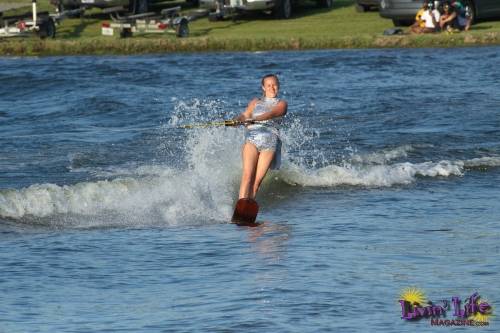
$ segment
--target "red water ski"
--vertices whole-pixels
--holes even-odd
[[[256,201],[252,199],[248,198],[244,198],[238,200],[236,204],[233,216],[231,221],[239,225],[256,225],[255,221],[258,213],[259,207]]]

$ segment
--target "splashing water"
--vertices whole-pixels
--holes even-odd
[[[0,216],[5,218],[36,220],[53,225],[70,225],[73,219],[78,226],[98,225],[184,224],[199,221],[228,221],[237,192],[241,170],[240,149],[244,131],[240,128],[206,128],[181,131],[175,128],[178,124],[201,122],[224,118],[227,106],[224,101],[216,100],[203,101],[195,99],[190,101],[176,100],[175,109],[167,126],[161,127],[166,134],[173,131],[183,139],[176,141],[177,163],[180,167],[173,167],[169,161],[159,165],[144,165],[131,168],[115,167],[104,169],[95,168],[93,174],[108,178],[104,180],[83,182],[72,185],[36,184],[19,190],[11,189],[0,190]],[[318,147],[319,132],[298,118],[288,117],[282,132],[282,138],[284,142],[283,167],[267,180],[261,191],[266,191],[266,184],[277,182],[281,184],[324,187],[345,186],[385,187],[415,182],[418,177],[439,177],[462,176],[466,168],[494,167],[500,165],[500,157],[484,157],[461,161],[426,161],[419,163],[402,162],[391,164],[393,160],[407,158],[407,153],[417,149],[410,144],[365,154],[352,154],[350,158],[339,164],[327,159],[325,152]],[[87,216],[83,221],[76,216]]]

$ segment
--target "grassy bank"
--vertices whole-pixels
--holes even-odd
[[[313,2],[304,4],[296,10],[293,18],[289,20],[275,20],[265,15],[256,15],[249,17],[240,17],[235,20],[209,22],[206,17],[190,23],[190,37],[181,39],[172,34],[142,36],[123,39],[116,37],[105,37],[100,35],[101,23],[107,18],[96,10],[81,18],[64,20],[57,30],[57,38],[53,40],[40,40],[36,37],[0,40],[0,55],[58,55],[81,54],[133,54],[181,51],[240,51],[341,48],[428,47],[445,47],[500,44],[500,22],[483,22],[474,26],[472,31],[466,33],[448,34],[383,36],[382,31],[392,27],[392,22],[379,17],[378,12],[360,13],[355,12],[352,0],[337,0],[332,10],[318,9]],[[42,9],[48,5],[41,0]],[[169,1],[170,6],[177,4]]]

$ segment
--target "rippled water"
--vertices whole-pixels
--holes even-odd
[[[476,291],[496,309],[499,302],[499,243],[500,119],[498,115],[500,48],[185,54],[129,57],[0,58],[0,155],[0,332],[90,332],[97,331],[168,332],[216,331],[303,332],[385,332],[449,330],[430,326],[430,318],[411,322],[401,319],[400,294],[408,287],[417,287],[434,303],[457,296],[464,300]],[[282,133],[285,150],[283,168],[268,175],[259,197],[261,226],[254,228],[237,227],[228,223],[238,188],[242,131],[234,128],[180,129],[179,125],[231,118],[243,110],[250,99],[260,94],[259,77],[270,72],[280,74],[283,96],[289,103],[289,112]],[[499,321],[494,315],[481,331],[498,331]],[[455,318],[450,309],[446,319]]]

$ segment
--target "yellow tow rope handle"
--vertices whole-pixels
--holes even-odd
[[[225,121],[196,124],[191,124],[179,126],[181,128],[188,128],[186,129],[193,128],[204,128],[208,127],[225,126],[227,127],[232,126],[232,127],[239,126],[247,124],[251,124],[256,123],[252,120],[243,121],[233,120],[225,120]]]

